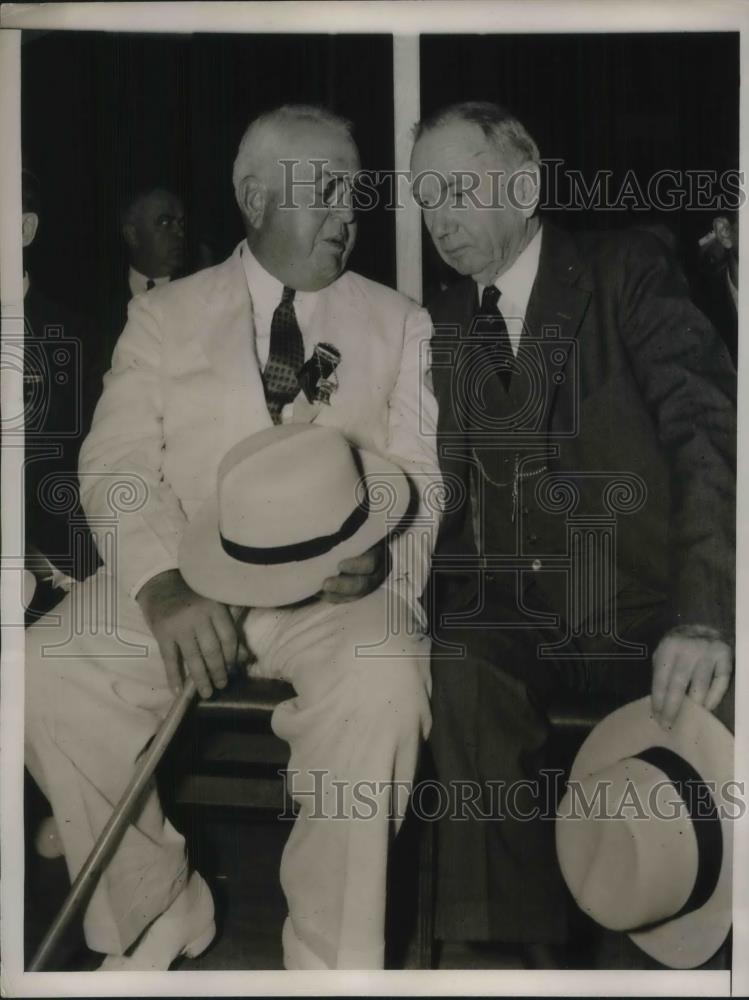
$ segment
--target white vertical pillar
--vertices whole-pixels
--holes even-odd
[[[409,169],[412,144],[412,127],[420,116],[419,35],[393,36],[393,71],[394,111],[395,166],[397,177]],[[396,196],[396,261],[398,290],[421,302],[422,283],[421,222],[419,208],[411,197],[409,185],[400,182],[392,186]]]

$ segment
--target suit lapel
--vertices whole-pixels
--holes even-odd
[[[548,415],[552,413],[558,401],[560,390],[575,388],[576,379],[564,375],[573,352],[578,350],[577,341],[579,330],[590,300],[592,291],[587,271],[570,236],[547,223],[543,227],[542,245],[538,272],[532,289],[525,320],[527,336],[540,345],[550,383],[548,402]]]
[[[261,377],[254,348],[254,332],[251,301],[238,247],[230,258],[217,268],[216,279],[206,300],[206,320],[204,329],[200,333],[202,349],[207,359],[220,378],[225,392],[224,402],[236,440],[273,423],[267,409]]]
[[[538,272],[532,290],[526,314],[526,323],[530,336],[543,339],[545,332],[569,342],[577,338],[578,330],[589,301],[592,289],[587,286],[585,269],[574,244],[569,236],[546,223],[543,230],[542,245]]]
[[[354,427],[363,411],[362,400],[375,389],[369,359],[379,348],[378,333],[374,325],[372,309],[351,277],[345,274],[318,293],[313,311],[303,329],[306,357],[310,359],[317,344],[327,343],[337,348],[340,354],[340,361],[336,371],[338,387],[333,393],[330,404],[308,402],[302,390],[294,403],[294,419],[326,425]]]
[[[460,384],[464,367],[466,346],[477,304],[475,284],[471,278],[458,281],[435,300],[430,309],[434,333],[431,346],[433,383],[439,406],[438,427],[438,448],[440,465],[444,474],[467,478],[466,458],[469,447],[467,438],[466,387]]]
[[[430,309],[433,324],[432,357],[432,375],[440,408],[439,424],[443,435],[448,431],[453,438],[458,430],[465,430],[465,422],[461,417],[461,401],[456,397],[463,394],[457,384],[459,379],[455,376],[460,370],[476,308],[476,286],[472,279],[463,279],[451,287],[438,298]]]

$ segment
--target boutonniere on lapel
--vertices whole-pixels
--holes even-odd
[[[309,404],[319,403],[330,405],[331,395],[337,390],[339,383],[336,370],[341,360],[340,352],[335,346],[325,343],[317,343],[314,348],[313,355],[299,371],[298,379],[302,390]]]

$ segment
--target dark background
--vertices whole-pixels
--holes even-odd
[[[186,201],[192,249],[205,242],[217,262],[227,256],[243,235],[231,185],[231,166],[243,129],[256,113],[285,101],[320,102],[353,120],[365,169],[390,170],[393,166],[392,44],[390,36],[304,35],[147,35],[74,32],[24,33],[22,68],[24,161],[39,174],[43,190],[42,224],[29,261],[33,277],[55,297],[93,318],[96,340],[87,350],[107,362],[117,330],[109,329],[113,282],[122,281],[126,264],[117,221],[123,196],[133,187],[158,180],[179,189]],[[565,169],[579,169],[587,179],[608,168],[618,180],[632,167],[643,182],[658,169],[719,171],[738,167],[739,38],[737,34],[543,35],[421,36],[421,101],[424,114],[455,99],[493,99],[509,105],[527,125],[546,157],[563,159]],[[387,284],[395,284],[394,213],[382,208],[361,214],[359,239],[350,267]],[[666,213],[660,220],[670,227],[686,257],[709,225],[709,213],[692,210]],[[562,213],[566,227],[622,226],[655,221],[642,213],[569,211]],[[449,278],[425,240],[425,289]]]

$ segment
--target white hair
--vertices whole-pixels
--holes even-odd
[[[258,152],[262,147],[262,143],[269,133],[276,133],[286,125],[302,122],[311,122],[340,130],[350,138],[352,134],[352,122],[322,107],[302,104],[287,104],[262,114],[252,121],[243,134],[233,166],[232,179],[236,198],[241,210],[240,187],[243,180],[257,169]]]

